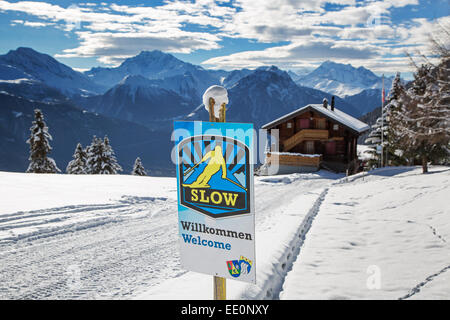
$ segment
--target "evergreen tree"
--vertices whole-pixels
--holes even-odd
[[[94,135],[91,143],[86,149],[87,158],[86,163],[86,172],[89,174],[100,174],[101,170],[101,161],[100,159],[103,152],[102,140],[98,138]]]
[[[48,131],[48,127],[44,121],[44,117],[40,109],[34,109],[35,121],[30,129],[31,133],[30,138],[26,141],[30,146],[30,158],[29,156],[30,163],[28,168],[26,172],[31,173],[56,173],[60,171],[55,162],[52,158],[47,157],[47,155],[52,149],[49,143],[52,139],[52,137]]]
[[[371,149],[368,153],[372,155],[372,157],[369,161],[369,166],[377,166],[381,159],[381,151],[386,155],[383,160],[387,162],[386,158],[393,159],[392,148],[389,138],[390,118],[390,111],[396,103],[395,101],[396,97],[396,92],[401,85],[400,74],[397,73],[388,96],[385,106],[381,108],[381,116],[376,119],[375,124],[372,125],[371,130],[368,136],[365,140],[365,143],[368,144]]]
[[[117,162],[114,152],[109,142],[109,140],[106,136],[103,140],[94,136],[91,145],[87,149],[87,172],[91,174],[116,174],[123,169],[121,167]]]
[[[371,154],[371,159],[368,161],[369,167],[378,166],[380,159],[380,153],[382,141],[381,137],[382,135],[382,120],[381,115],[372,126],[369,134],[365,141],[366,144],[368,144],[371,150],[366,153]],[[387,138],[387,130],[383,129],[383,139],[384,145]],[[384,111],[382,115],[384,117]],[[383,126],[384,128],[384,123]]]
[[[69,162],[68,167],[67,165],[66,172],[69,174],[86,174],[87,172],[86,162],[87,160],[87,155],[85,150],[83,150],[82,145],[78,143],[74,153],[73,156],[73,160]]]
[[[387,125],[387,141],[386,145],[387,153],[389,161],[395,165],[403,165],[408,164],[404,156],[405,153],[401,145],[401,140],[397,133],[396,127],[401,124],[396,122],[398,119],[402,119],[397,116],[397,112],[401,112],[402,108],[402,100],[405,93],[405,89],[401,82],[400,73],[397,73],[393,81],[392,86],[387,99],[387,103],[385,108],[385,112]]]
[[[103,147],[102,162],[102,169],[100,173],[103,174],[117,174],[118,172],[123,171],[121,166],[119,165],[115,156],[115,154],[109,142],[109,138],[105,135],[103,143]]]
[[[147,173],[145,169],[142,164],[141,160],[138,156],[135,161],[133,169],[131,173],[133,174],[131,175],[146,176],[147,174]]]

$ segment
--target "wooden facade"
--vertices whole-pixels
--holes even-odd
[[[299,166],[306,166],[319,167],[322,160],[322,156],[311,157],[298,155],[299,154],[273,154],[269,152],[266,155],[266,163],[270,165],[273,161],[277,161],[282,164],[286,165]]]
[[[295,163],[300,166],[303,160],[305,166],[311,166],[311,157],[301,157],[301,154],[308,155],[314,154],[320,156],[320,165],[335,171],[339,171],[354,170],[357,158],[357,141],[358,137],[364,130],[359,130],[359,128],[365,128],[363,123],[345,114],[345,121],[339,121],[338,115],[343,115],[342,111],[334,117],[334,110],[321,105],[312,105],[314,106],[301,108],[298,112],[291,113],[262,127],[265,129],[272,130],[277,129],[279,136],[279,151],[284,155],[290,153],[297,156]],[[280,156],[279,163],[288,165],[292,164],[293,158],[289,157],[290,161]],[[348,118],[353,119],[359,125],[358,129],[353,128],[348,125]],[[320,107],[325,109],[322,113]],[[319,158],[315,158],[317,162]]]

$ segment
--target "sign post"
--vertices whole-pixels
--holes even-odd
[[[205,105],[209,113],[209,122],[191,121],[174,121],[175,132],[183,132],[176,136],[178,201],[178,219],[181,265],[188,270],[213,275],[213,295],[215,300],[226,300],[226,278],[256,283],[255,268],[255,238],[253,178],[253,124],[226,123],[226,104],[229,100],[210,96]],[[226,92],[225,88],[213,86],[215,90],[222,88]]]
[[[226,279],[222,277],[213,276],[213,294],[214,300],[226,300]],[[226,104],[222,103],[219,113],[219,119],[215,118],[214,109],[215,101],[213,97],[209,97],[209,122],[216,122],[216,120],[220,120],[217,122],[226,122]],[[230,181],[234,183],[231,179]]]

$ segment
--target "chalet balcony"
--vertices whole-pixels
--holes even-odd
[[[318,129],[303,129],[287,139],[283,141],[282,142],[282,150],[286,152],[290,150],[300,143],[307,140],[310,141],[321,140],[325,140],[329,139],[329,132],[328,130]]]

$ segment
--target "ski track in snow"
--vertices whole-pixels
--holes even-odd
[[[181,276],[187,272],[181,268],[179,261],[176,198],[123,196],[118,200],[111,203],[78,205],[68,205],[60,207],[2,214],[0,220],[0,299],[124,299],[131,298],[169,279]],[[319,176],[312,178],[308,175],[292,175],[278,182],[263,178],[256,186],[256,197],[261,200],[257,204],[256,228],[260,230],[270,229],[278,214],[278,207],[281,202],[289,202],[293,200],[292,193],[296,192],[300,195],[306,193],[320,194],[324,187],[336,178],[336,175]],[[277,266],[281,277],[286,274],[298,252],[302,242],[312,220],[306,218],[292,242],[294,247],[284,254],[286,261]],[[281,287],[270,289],[276,299]],[[312,218],[318,212],[313,210],[307,215]]]
[[[435,273],[433,274],[427,277],[427,278],[412,289],[411,289],[409,293],[404,296],[401,297],[397,300],[404,300],[409,298],[420,292],[422,288],[432,281],[437,277],[447,271],[450,270],[450,265]]]
[[[330,188],[334,190],[334,188],[347,185],[356,181],[360,184],[371,183],[378,180],[386,180],[393,179],[397,180],[410,179],[415,177],[424,177],[420,171],[405,167],[403,171],[402,168],[382,168],[368,174],[363,173],[341,179],[331,183]],[[404,186],[403,190],[412,190],[411,196],[405,197],[399,201],[397,199],[394,206],[389,206],[381,207],[380,211],[384,212],[401,208],[419,199],[430,196],[430,189],[435,193],[448,191],[448,180],[444,181],[441,187],[434,185],[429,185],[425,184],[418,186],[411,184]],[[420,293],[427,296],[427,290],[423,290],[429,285],[430,290],[439,290],[438,282],[446,281],[450,267],[446,261],[442,261],[444,266],[442,269],[442,264],[436,267],[437,272],[430,270],[428,272],[435,272],[425,277],[425,279],[409,290],[407,294],[401,296],[398,300],[403,300],[411,298]],[[436,239],[444,245],[448,244],[446,238],[438,232],[439,227],[424,221],[408,219],[369,219],[365,221],[388,222],[394,222],[408,224],[414,224],[430,231]],[[333,205],[347,206],[352,207],[359,203],[351,201],[355,198],[349,197],[347,201],[329,203]],[[292,281],[298,281],[304,278],[298,277],[290,277],[291,284],[288,300],[295,296],[295,287],[292,286]],[[448,172],[450,169],[439,169],[429,173],[432,174]],[[374,196],[368,194],[364,197],[360,197],[360,201]],[[303,259],[300,251],[296,260]],[[284,282],[288,281],[288,274]],[[292,272],[299,272],[299,270],[293,270]],[[317,212],[316,215],[321,214],[321,212]],[[365,180],[366,176],[369,179]],[[427,206],[427,210],[430,210]]]
[[[446,243],[446,241],[444,237],[439,234],[438,233],[436,229],[436,228],[431,225],[423,223],[418,222],[413,220],[405,220],[385,219],[367,219],[367,221],[376,221],[393,222],[397,222],[412,223],[420,225],[425,226],[430,229],[434,236],[435,236],[441,241],[445,243]]]
[[[279,300],[280,296],[287,273],[292,270],[293,265],[300,255],[301,249],[308,232],[310,229],[315,218],[320,211],[320,207],[326,196],[328,192],[329,188],[325,188],[320,194],[309,211],[305,217],[288,249],[289,249],[284,261],[280,261],[281,271],[280,269],[281,277],[281,281],[275,288],[271,288],[267,290],[265,296],[262,298],[270,299],[274,299]]]
[[[123,195],[119,200],[110,203],[77,205],[70,205],[54,208],[15,212],[0,215],[0,299],[124,299],[133,297],[172,278],[180,277],[188,272],[180,267],[177,240],[177,205],[175,197],[143,197]],[[279,299],[288,273],[293,271],[294,263],[302,258],[301,253],[302,247],[314,220],[321,210],[321,206],[330,190],[354,182],[357,178],[359,183],[364,183],[365,174],[340,179],[336,176],[319,176],[299,175],[257,178],[255,186],[256,208],[256,232],[270,231],[280,212],[280,203],[291,204],[290,208],[295,210],[295,196],[309,194],[314,196],[299,225],[294,230],[273,267],[273,274],[261,285],[259,290],[240,297],[255,299]],[[407,299],[415,295],[436,278],[449,270],[449,265],[426,278],[399,299]],[[442,242],[448,242],[432,224],[409,220],[395,220],[404,223],[414,223],[428,229]],[[412,172],[399,177],[390,175],[387,169],[377,171],[378,177],[371,176],[370,180],[394,178],[398,179],[417,174]],[[333,204],[343,206],[354,206],[355,202],[350,198]],[[415,197],[422,197],[424,193],[414,193]],[[390,210],[388,205],[384,210]]]
[[[421,291],[422,288],[435,279],[435,278],[449,270],[450,270],[450,265],[429,276],[423,281],[410,290],[409,293],[399,298],[398,300],[403,300],[408,299]],[[425,226],[429,228],[433,234],[435,236],[441,241],[445,243],[447,242],[445,238],[437,232],[436,228],[431,225],[411,220],[402,221],[402,220],[382,219],[382,221],[393,222],[393,221],[398,222],[412,223]],[[335,184],[352,182],[358,179],[364,179],[367,175],[363,173],[354,177],[350,182],[348,179],[343,179]],[[420,175],[423,173],[410,173],[412,174],[397,176],[392,176],[388,178],[403,179],[407,178],[412,175]],[[415,199],[422,197],[426,194],[424,192],[415,195]],[[390,168],[383,169],[379,169],[378,172],[388,171],[393,170]],[[400,204],[395,207],[405,205],[411,201],[410,200]],[[447,186],[444,186],[438,190],[443,190],[447,188]],[[387,207],[383,209],[393,209],[396,208]],[[413,189],[416,187],[410,187],[407,189]],[[370,219],[376,221],[374,220],[380,221],[380,219]],[[381,177],[381,179],[386,179],[386,177]],[[447,171],[450,169],[445,169],[443,171]]]
[[[0,232],[11,232],[19,227],[33,227],[32,231],[3,238],[0,243],[0,299],[86,299],[125,298],[135,293],[136,288],[143,288],[157,284],[170,277],[174,277],[184,273],[179,264],[176,242],[177,227],[176,218],[176,202],[165,198],[124,197],[116,203],[100,205],[89,205],[71,206],[3,215],[0,221]],[[51,225],[69,221],[61,225]],[[80,222],[78,218],[85,219]]]

